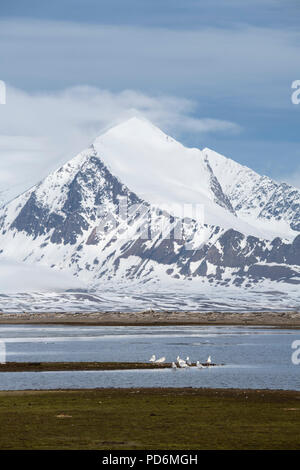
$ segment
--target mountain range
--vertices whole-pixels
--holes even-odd
[[[249,289],[264,283],[274,286],[295,285],[300,284],[300,190],[284,183],[279,183],[209,149],[187,148],[145,119],[133,118],[109,129],[95,140],[93,144],[27,191],[2,206],[0,212],[0,258],[69,273],[90,288],[97,288],[105,282],[137,281],[144,284],[154,280],[162,284],[171,281],[190,281],[198,285],[231,286]]]

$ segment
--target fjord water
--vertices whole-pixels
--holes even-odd
[[[269,328],[247,327],[197,326],[130,327],[64,326],[1,325],[0,330],[0,340],[5,341],[8,362],[41,362],[98,361],[147,362],[153,353],[158,357],[165,356],[168,362],[175,361],[177,355],[183,358],[189,356],[192,361],[205,361],[210,354],[214,363],[225,365],[198,370],[194,368],[172,370],[90,371],[36,372],[0,373],[0,390],[115,387],[201,387],[279,389],[300,390],[300,367],[292,363],[292,341],[300,339],[300,331]]]

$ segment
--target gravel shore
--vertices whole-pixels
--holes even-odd
[[[146,311],[144,312],[132,312],[124,313],[119,312],[85,313],[40,313],[0,314],[0,324],[44,324],[77,325],[124,326],[194,325],[200,325],[269,326],[283,328],[300,328],[300,312],[268,312],[234,313],[230,312],[226,313],[210,312],[166,312]]]

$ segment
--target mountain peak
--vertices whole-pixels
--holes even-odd
[[[166,139],[172,139],[165,134],[162,130],[147,119],[143,117],[138,116],[134,116],[117,124],[109,128],[103,133],[98,137],[96,138],[95,143],[97,146],[97,142],[101,141],[105,136],[112,136],[117,138],[123,136],[133,137],[147,139],[155,138]]]
[[[224,193],[213,172],[200,149],[186,147],[162,131],[146,119],[135,116],[113,127],[96,139],[93,145],[96,154],[104,163],[111,173],[115,175],[129,188],[142,199],[158,207],[164,207],[170,212],[180,217],[184,207],[205,207],[205,223],[213,225],[219,225],[226,228],[232,228],[260,236],[263,234],[243,221],[238,221],[229,200]]]
[[[146,119],[135,116],[113,127],[97,138],[93,144],[96,152],[113,174],[117,174],[122,181],[135,192],[153,204],[170,203],[200,203],[209,199],[209,180],[201,150],[188,148],[167,135],[156,126]],[[202,181],[199,186],[199,177]]]

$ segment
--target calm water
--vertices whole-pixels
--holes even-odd
[[[119,361],[146,362],[153,353],[158,357],[165,356],[168,362],[175,360],[178,355],[184,358],[188,355],[192,361],[199,360],[203,362],[210,354],[214,363],[224,363],[225,366],[201,370],[194,368],[186,370],[174,370],[98,371],[16,373],[0,373],[0,390],[25,389],[78,388],[113,387],[181,387],[264,388],[300,390],[300,366],[293,365],[291,361],[292,350],[291,345],[294,340],[300,340],[300,330],[280,330],[267,328],[229,327],[181,327],[83,327],[4,325],[0,328],[0,339],[6,343],[7,361],[31,362],[48,361]]]

